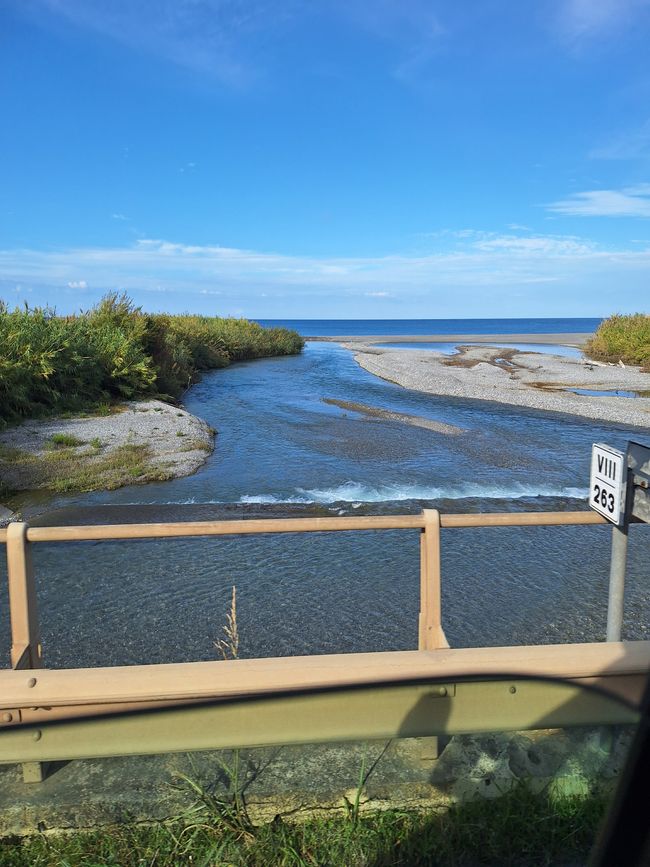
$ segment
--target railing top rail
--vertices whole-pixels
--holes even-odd
[[[211,696],[222,697],[316,687],[338,686],[422,677],[458,678],[463,677],[491,678],[499,676],[541,676],[568,679],[645,675],[650,665],[650,641],[447,649],[428,651],[398,651],[228,660],[79,669],[38,670],[30,680],[20,671],[0,670],[0,708],[28,707],[36,702],[45,707],[85,704],[196,698]]]
[[[60,542],[141,539],[279,533],[420,529],[426,524],[422,513],[410,515],[354,516],[318,518],[294,518],[248,519],[196,522],[36,527],[28,527],[27,540],[31,542]],[[538,512],[442,514],[440,518],[441,528],[453,528],[584,525],[600,525],[608,523],[603,517],[592,511],[574,511],[570,512]],[[7,530],[0,530],[0,543],[6,542]]]

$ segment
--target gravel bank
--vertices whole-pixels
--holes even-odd
[[[6,488],[16,491],[51,487],[51,468],[66,459],[74,462],[76,469],[87,469],[87,478],[93,478],[93,472],[117,458],[118,467],[112,467],[111,481],[104,486],[101,473],[95,475],[99,484],[79,488],[84,490],[179,477],[192,474],[204,463],[214,446],[214,432],[205,422],[180,408],[158,400],[127,402],[112,415],[61,419],[31,420],[0,433],[0,479]],[[137,452],[139,459],[137,467],[123,478],[119,474],[119,458],[127,449]],[[54,446],[52,436],[64,436],[67,441]]]
[[[407,388],[432,394],[489,401],[547,411],[565,413],[640,427],[650,428],[650,396],[643,397],[589,396],[576,394],[564,389],[577,388],[604,391],[620,390],[650,393],[650,374],[643,373],[637,368],[605,364],[541,353],[525,352],[481,346],[462,347],[459,355],[449,357],[433,351],[387,349],[354,343],[344,343],[345,348],[352,350],[356,361],[369,372]],[[504,336],[483,336],[484,340],[497,341]],[[507,343],[516,342],[510,334]]]

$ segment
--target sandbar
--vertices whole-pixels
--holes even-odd
[[[403,387],[435,395],[492,402],[550,412],[562,413],[644,428],[650,428],[650,375],[635,367],[591,361],[586,358],[569,358],[552,354],[484,346],[460,345],[459,354],[451,356],[429,350],[382,348],[367,342],[348,341],[342,344],[354,353],[355,360],[367,371]],[[481,335],[481,342],[504,343],[531,342],[532,335]],[[582,395],[569,390],[574,388],[598,391],[628,391],[640,395],[636,397]],[[537,342],[566,344],[570,335],[535,335]]]

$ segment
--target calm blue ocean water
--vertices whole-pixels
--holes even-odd
[[[326,337],[334,336],[458,334],[505,334],[582,333],[593,332],[603,319],[597,318],[499,318],[477,319],[367,319],[359,320],[337,319],[284,319],[280,320],[260,319],[256,321],[265,326],[293,328],[305,337],[321,336]]]

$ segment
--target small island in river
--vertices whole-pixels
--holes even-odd
[[[458,343],[458,351],[451,355],[429,350],[380,347],[375,342],[423,342],[423,338],[394,337],[366,338],[362,341],[341,338],[342,345],[353,352],[356,361],[369,372],[403,387],[431,394],[476,400],[486,400],[509,405],[562,413],[642,427],[650,427],[650,375],[638,366],[555,355],[548,352],[523,351],[485,344],[537,343],[562,345],[581,342],[586,335],[546,335],[489,335],[427,336],[426,341]]]

